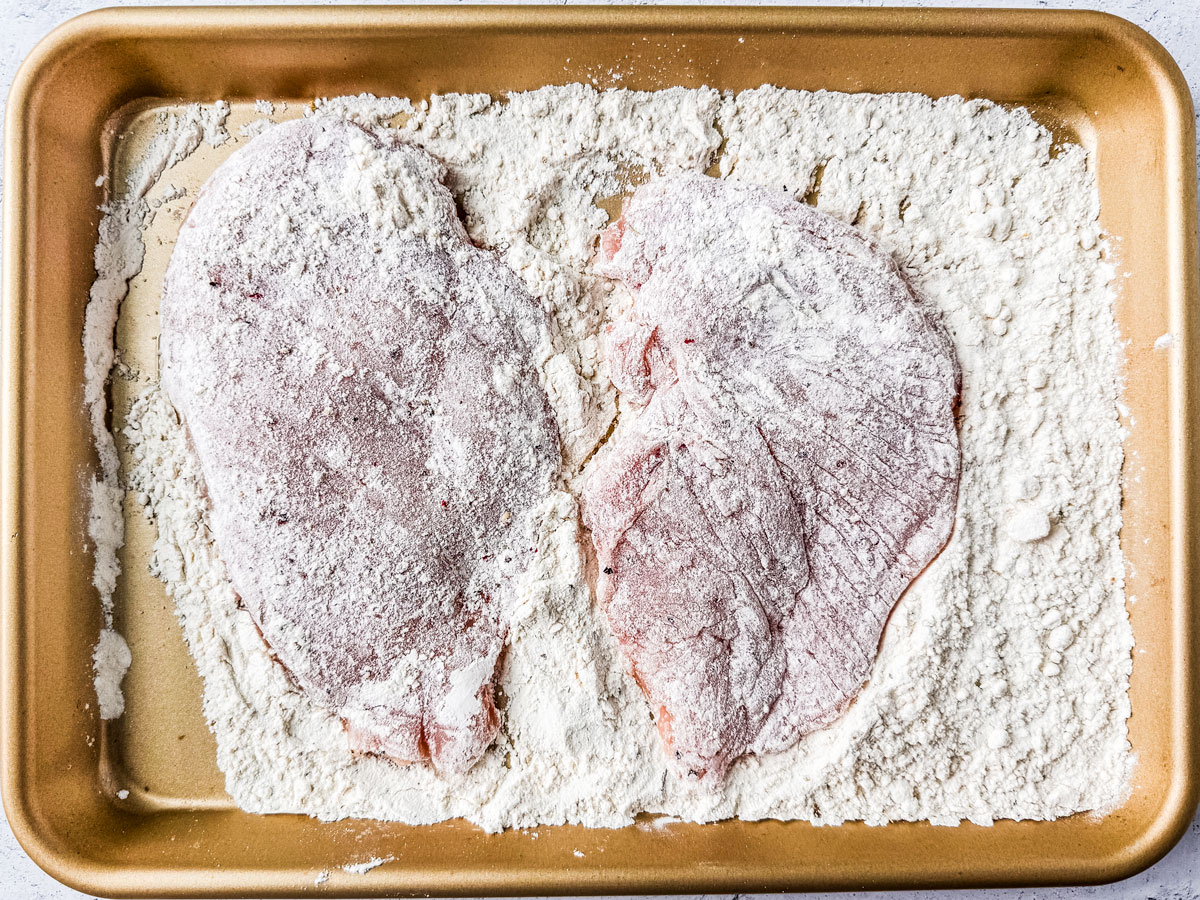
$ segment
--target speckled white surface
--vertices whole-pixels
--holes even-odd
[[[1178,61],[1195,93],[1200,85],[1200,0],[1001,0],[895,0],[889,5],[924,6],[1079,8],[1102,9],[1126,17],[1152,33]],[[1196,819],[1179,845],[1162,861],[1143,874],[1119,884],[1101,887],[1048,890],[951,891],[927,893],[924,897],[946,900],[953,898],[980,900],[1014,900],[1018,898],[1132,900],[1200,900],[1200,818]],[[19,62],[42,36],[64,20],[90,9],[113,4],[88,0],[0,0],[0,85],[5,95]],[[60,885],[44,873],[22,852],[5,823],[0,830],[0,900],[64,900],[86,896]],[[911,898],[913,894],[860,893],[822,896],[845,898]],[[878,0],[838,0],[838,6],[883,6]],[[180,6],[191,5],[190,0],[158,0],[154,5]],[[806,0],[810,5],[833,5],[825,0]],[[205,0],[212,5],[227,5],[229,0]],[[114,5],[147,5],[151,3],[118,3]],[[283,4],[293,0],[273,0]]]

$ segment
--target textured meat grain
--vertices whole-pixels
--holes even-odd
[[[235,154],[208,181],[179,238],[167,273],[161,307],[163,382],[187,426],[204,472],[212,507],[212,529],[234,586],[278,659],[302,688],[346,720],[353,747],[411,761],[428,758],[443,772],[466,771],[490,743],[499,727],[491,686],[505,634],[512,579],[529,561],[528,511],[552,489],[559,464],[558,436],[534,364],[547,338],[544,314],[508,269],[466,240],[439,164],[420,149],[380,141],[351,123],[319,118],[280,125]]]
[[[637,678],[651,701],[661,734],[680,765],[695,776],[718,780],[732,760],[746,753],[778,751],[837,717],[868,678],[886,619],[905,588],[944,546],[953,525],[959,472],[959,445],[953,419],[961,378],[952,345],[936,314],[915,295],[890,258],[853,229],[771,190],[689,175],[660,179],[640,189],[601,243],[601,270],[633,289],[633,310],[611,328],[606,341],[610,374],[621,393],[622,424],[598,458],[584,491],[585,514],[601,569],[598,593]]]

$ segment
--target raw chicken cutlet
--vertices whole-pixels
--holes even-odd
[[[546,316],[507,267],[467,240],[440,164],[418,148],[379,139],[349,122],[319,117],[276,126],[236,153],[210,178],[185,224],[167,271],[161,306],[162,382],[186,425],[203,471],[211,504],[211,527],[233,585],[273,652],[299,686],[346,721],[352,747],[410,761],[429,759],[443,773],[465,772],[487,748],[499,728],[492,684],[504,640],[514,581],[530,560],[529,512],[555,486],[560,460],[557,430],[534,364],[548,339]]]
[[[779,192],[693,174],[662,178],[640,188],[602,240],[598,269],[633,291],[633,308],[610,328],[606,346],[610,376],[621,393],[620,426],[598,456],[583,492],[585,522],[591,529],[599,566],[598,595],[633,672],[650,701],[664,742],[682,770],[713,784],[739,756],[783,750],[840,715],[869,676],[886,621],[903,591],[945,545],[954,522],[960,463],[954,416],[962,378],[950,339],[935,310],[917,296],[888,255],[853,229]]]

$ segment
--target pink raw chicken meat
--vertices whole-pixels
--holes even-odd
[[[548,329],[544,313],[497,257],[470,245],[436,161],[417,148],[378,140],[353,123],[317,118],[276,126],[233,155],[207,182],[180,235],[167,273],[161,307],[162,381],[188,429],[207,483],[212,529],[233,585],[277,658],[303,690],[346,721],[353,747],[408,761],[430,758],[439,770],[455,773],[469,769],[493,740],[498,727],[492,684],[503,641],[513,578],[532,558],[528,513],[554,486],[560,458],[557,430],[533,363]]]
[[[610,328],[606,345],[611,377],[621,393],[621,423],[590,473],[582,498],[600,569],[598,594],[635,677],[649,698],[664,742],[683,770],[711,784],[720,780],[732,761],[745,754],[779,751],[838,717],[868,678],[888,616],[906,587],[942,549],[953,527],[961,462],[954,417],[961,376],[951,341],[936,312],[918,297],[888,255],[853,229],[776,191],[694,175],[661,178],[639,189],[602,240],[600,270],[633,290],[633,309]]]

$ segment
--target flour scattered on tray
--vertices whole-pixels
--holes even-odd
[[[1118,407],[1120,352],[1095,187],[1080,147],[1060,146],[1024,112],[957,98],[795,92],[764,88],[735,96],[682,88],[650,94],[567,85],[494,100],[482,95],[434,97],[419,104],[362,97],[319,102],[313,114],[346,116],[371,129],[393,128],[443,161],[473,239],[498,250],[555,318],[555,364],[542,372],[564,439],[567,485],[540,509],[539,565],[527,578],[499,680],[505,701],[502,733],[480,763],[460,780],[442,780],[428,769],[348,754],[342,724],[296,691],[239,605],[209,534],[200,475],[175,412],[153,382],[154,360],[141,360],[147,386],[128,410],[113,410],[127,455],[126,478],[158,525],[152,569],[165,582],[205,685],[204,704],[230,795],[248,811],[307,813],[327,820],[362,815],[424,824],[460,815],[488,830],[562,823],[620,827],[646,811],[658,823],[740,818],[988,823],[998,818],[1047,818],[1110,807],[1123,798],[1134,762],[1125,734],[1132,646],[1119,544],[1122,451]],[[626,298],[591,270],[595,241],[615,197],[650,175],[714,166],[724,177],[779,187],[868,232],[896,258],[919,292],[942,310],[964,370],[961,430],[964,471],[952,542],[899,602],[868,685],[842,719],[783,753],[736,762],[722,791],[710,794],[680,781],[667,764],[642,694],[627,674],[586,583],[574,492],[618,411],[597,336]],[[102,382],[113,359],[102,355],[140,237],[137,214],[102,228],[98,289],[88,371]],[[121,495],[114,466],[107,507],[118,512]],[[94,415],[103,427],[103,393],[88,389]]]
[[[145,251],[141,231],[151,208],[145,197],[163,172],[188,156],[203,141],[217,147],[228,138],[223,125],[229,113],[228,103],[218,102],[209,106],[195,104],[159,114],[160,130],[138,166],[101,209],[98,241],[94,255],[97,278],[91,289],[85,317],[83,344],[85,364],[84,401],[89,413],[93,437],[100,462],[100,475],[92,481],[88,535],[92,542],[95,561],[93,582],[101,598],[104,626],[94,652],[95,687],[102,719],[118,718],[125,709],[120,684],[132,660],[125,639],[113,628],[113,595],[120,570],[117,555],[124,541],[123,496],[116,445],[107,425],[109,376],[115,361],[114,334],[120,303],[125,297],[130,279],[140,273]],[[107,181],[103,174],[95,181],[98,187]]]
[[[375,857],[360,863],[343,865],[342,869],[349,874],[362,875],[392,860],[392,857],[384,858]]]

